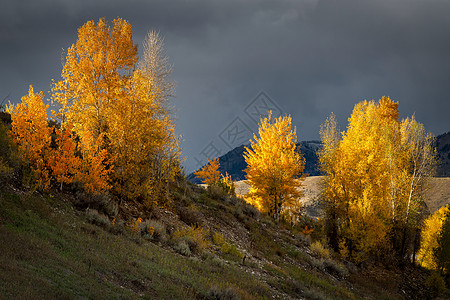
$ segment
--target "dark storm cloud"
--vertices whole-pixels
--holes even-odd
[[[318,139],[319,124],[334,110],[343,128],[355,103],[364,99],[378,99],[385,95],[399,101],[402,117],[416,113],[417,119],[424,123],[427,129],[437,134],[450,130],[448,114],[450,107],[448,81],[450,66],[449,1],[404,0],[358,1],[336,0],[274,1],[104,1],[2,1],[0,13],[1,70],[0,79],[0,99],[10,93],[13,101],[17,101],[26,92],[28,84],[33,84],[40,90],[48,91],[51,77],[57,79],[61,71],[60,58],[62,48],[68,48],[76,39],[76,29],[88,20],[105,17],[110,20],[118,16],[128,19],[133,26],[135,42],[140,45],[148,29],[158,29],[165,38],[167,52],[174,65],[174,78],[178,82],[177,97],[173,102],[178,111],[178,126],[185,139],[183,145],[188,171],[196,166],[193,160],[210,141],[217,140],[218,135],[237,116],[242,116],[244,108],[262,89],[286,112],[292,115],[300,139]],[[229,149],[221,145],[223,153]]]

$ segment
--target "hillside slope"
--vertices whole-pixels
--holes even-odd
[[[77,201],[73,195],[56,193],[44,195],[10,186],[0,187],[0,279],[0,298],[51,298],[78,299],[82,298],[149,299],[327,299],[425,299],[429,292],[424,284],[429,272],[410,267],[400,270],[394,267],[388,270],[378,266],[355,266],[327,255],[311,246],[311,237],[280,224],[274,224],[271,218],[260,215],[254,208],[235,198],[194,186],[187,185],[173,192],[174,205],[164,209],[154,207],[140,224],[135,218],[125,222],[118,220],[111,221],[94,210],[77,211],[71,203]],[[180,232],[192,232],[184,237]]]

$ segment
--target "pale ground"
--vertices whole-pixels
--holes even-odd
[[[436,177],[432,178],[427,190],[425,191],[424,196],[426,202],[431,213],[433,213],[441,207],[446,205],[450,203],[450,178],[446,177],[440,178]]]
[[[318,199],[320,192],[320,186],[323,176],[310,176],[306,177],[301,188],[300,188],[303,193],[303,197],[300,200],[303,204],[308,214],[313,217],[319,217]],[[244,181],[239,181],[235,182],[235,188],[236,194],[242,196],[246,194],[250,191],[250,186],[248,185],[246,180],[242,180]]]
[[[438,209],[443,206],[450,203],[450,178],[446,177],[447,178],[432,178],[427,190],[425,192],[425,201],[431,213],[433,213]],[[317,217],[319,216],[319,212],[317,200],[318,200],[320,193],[320,186],[323,176],[310,176],[305,179],[302,186],[303,196],[301,200],[310,216]],[[250,187],[245,180],[235,182],[236,192],[237,195],[244,195],[248,193],[250,189]]]

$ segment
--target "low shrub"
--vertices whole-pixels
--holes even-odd
[[[177,242],[181,241],[185,241],[189,247],[192,252],[196,253],[200,253],[204,250],[209,248],[211,244],[206,238],[209,231],[201,227],[194,228],[192,227],[183,228],[178,230],[173,233],[173,239]]]
[[[312,242],[311,236],[310,235],[306,235],[302,233],[298,233],[296,236],[297,240],[304,246],[310,246]]]
[[[243,201],[243,213],[246,215],[251,217],[255,219],[259,219],[260,215],[260,213],[258,209],[254,206],[248,203],[244,203]]]
[[[324,259],[324,261],[323,265],[325,269],[328,273],[333,274],[341,278],[344,278],[348,276],[349,275],[349,271],[348,270],[343,264],[338,262],[334,260],[328,259]]]
[[[430,296],[433,298],[438,297],[444,293],[446,289],[445,281],[439,273],[435,271],[433,271],[426,281],[425,285],[430,289]]]
[[[240,298],[233,288],[229,287],[225,289],[222,289],[215,286],[213,286],[207,293],[205,296],[206,299],[211,300],[235,300],[240,299]]]
[[[10,181],[12,178],[13,174],[13,170],[8,164],[1,156],[0,159],[0,183],[4,183]]]
[[[167,233],[166,226],[162,223],[156,220],[145,220],[147,221],[141,223],[140,225],[141,229],[141,233],[145,239],[156,241],[163,242],[167,241]]]
[[[245,221],[246,218],[241,207],[239,206],[235,206],[233,210],[233,214],[236,218],[237,220],[241,222]]]
[[[186,241],[182,240],[179,240],[174,246],[174,250],[181,254],[182,255],[186,256],[190,256],[191,255],[191,251],[189,246]]]
[[[213,236],[213,242],[221,248],[221,252],[225,254],[228,254],[235,257],[239,258],[243,258],[244,254],[238,250],[236,246],[226,241],[225,237],[221,234],[216,232]]]
[[[203,225],[203,220],[204,218],[202,214],[193,206],[188,206],[190,207],[180,207],[177,209],[180,219],[188,225],[198,227]]]
[[[310,247],[311,251],[319,257],[322,258],[330,258],[331,256],[331,254],[329,250],[324,247],[320,241],[314,241],[316,242],[312,243]]]
[[[235,185],[231,178],[227,173],[225,177],[224,175],[216,184],[218,187],[222,188],[225,193],[232,197],[236,195],[235,192]]]
[[[226,190],[224,190],[221,186],[215,185],[209,185],[207,188],[208,196],[215,200],[224,200],[228,198],[229,196],[229,195]]]
[[[112,234],[124,234],[127,232],[126,225],[125,221],[121,220],[117,220],[114,218],[111,223],[109,230]]]
[[[104,215],[99,213],[96,209],[91,209],[87,208],[85,213],[86,219],[91,223],[105,228],[109,228],[111,225],[111,223],[108,217]]]
[[[90,193],[85,191],[78,186],[75,193],[76,196],[74,200],[75,202],[75,206],[82,209],[86,208],[95,209],[111,217],[117,216],[118,212],[118,204],[108,192],[105,192],[97,194]]]

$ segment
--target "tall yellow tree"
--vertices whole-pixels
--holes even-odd
[[[109,145],[111,141],[110,128],[116,117],[117,107],[116,102],[125,97],[127,93],[127,87],[132,76],[132,72],[137,60],[137,46],[133,44],[131,24],[120,18],[114,20],[112,29],[103,18],[97,22],[89,21],[78,29],[78,41],[68,49],[62,75],[62,80],[53,85],[53,98],[60,104],[67,122],[72,123],[75,130],[80,139],[84,166],[81,171],[88,173],[80,177],[87,180],[95,174],[102,176],[94,181],[103,188],[109,187],[107,174],[111,171],[110,167],[113,157]],[[97,172],[89,172],[95,167]],[[127,105],[120,108],[126,110]],[[87,181],[83,183],[90,185],[91,183]],[[86,165],[93,162],[92,166]],[[102,158],[100,163],[98,156]]]
[[[13,140],[18,146],[19,152],[22,157],[23,162],[31,169],[36,181],[37,187],[42,190],[47,190],[50,186],[50,175],[48,165],[48,154],[51,141],[50,130],[47,119],[47,113],[48,105],[43,104],[44,96],[43,92],[35,93],[34,88],[30,85],[28,95],[22,97],[21,102],[15,106],[9,105],[7,109],[11,115]]]
[[[401,257],[407,257],[405,251],[408,232],[415,232],[410,228],[419,226],[419,213],[421,202],[419,191],[424,181],[418,182],[412,167],[414,157],[411,153],[424,152],[432,156],[431,145],[424,135],[420,135],[423,142],[419,147],[413,148],[409,135],[417,136],[407,124],[409,120],[399,121],[398,103],[384,96],[380,101],[364,101],[356,104],[349,121],[347,131],[342,134],[342,139],[337,138],[335,126],[332,126],[334,118],[327,120],[323,126],[321,134],[324,147],[319,153],[319,160],[323,171],[326,175],[324,193],[326,208],[326,221],[329,225],[327,233],[330,244],[335,250],[340,249],[343,253],[356,260],[363,260],[372,255],[381,256],[392,250]],[[422,173],[430,169],[428,162]],[[413,214],[414,222],[407,220]],[[411,182],[416,184],[411,192]],[[410,235],[409,239],[411,243],[414,238]]]
[[[120,193],[132,198],[139,197],[161,201],[167,197],[168,184],[179,171],[179,157],[180,153],[179,140],[175,133],[175,123],[169,107],[169,98],[173,93],[174,85],[169,76],[172,68],[168,64],[168,58],[163,55],[163,45],[159,35],[150,32],[144,43],[144,53],[126,87],[126,94],[115,102],[116,117],[110,122],[110,140],[111,148],[116,156],[114,178],[116,182],[115,187]]]
[[[263,212],[267,212],[271,215],[278,221],[283,211],[298,205],[298,199],[301,194],[299,188],[303,177],[299,177],[304,168],[304,160],[301,154],[296,151],[296,145],[297,139],[296,132],[296,128],[291,129],[291,116],[272,118],[272,113],[270,112],[268,118],[261,118],[259,128],[259,138],[255,134],[250,147],[245,147],[244,157],[248,166],[246,170],[246,177],[251,187],[251,191],[248,196],[250,202],[255,205]]]
[[[174,85],[169,76],[172,68],[168,64],[168,58],[164,55],[162,39],[156,33],[149,33],[144,45],[143,57],[138,64],[137,47],[133,44],[131,24],[121,19],[114,20],[111,28],[102,18],[97,22],[89,21],[79,29],[77,42],[68,49],[61,80],[53,85],[53,97],[60,107],[58,114],[63,123],[72,123],[74,130],[80,139],[80,148],[83,159],[79,178],[88,188],[105,190],[112,186],[115,192],[128,199],[140,199],[149,205],[166,197],[168,184],[180,170],[179,158],[180,152],[179,143],[180,139],[176,136],[174,118],[169,108],[168,98],[174,93]]]

